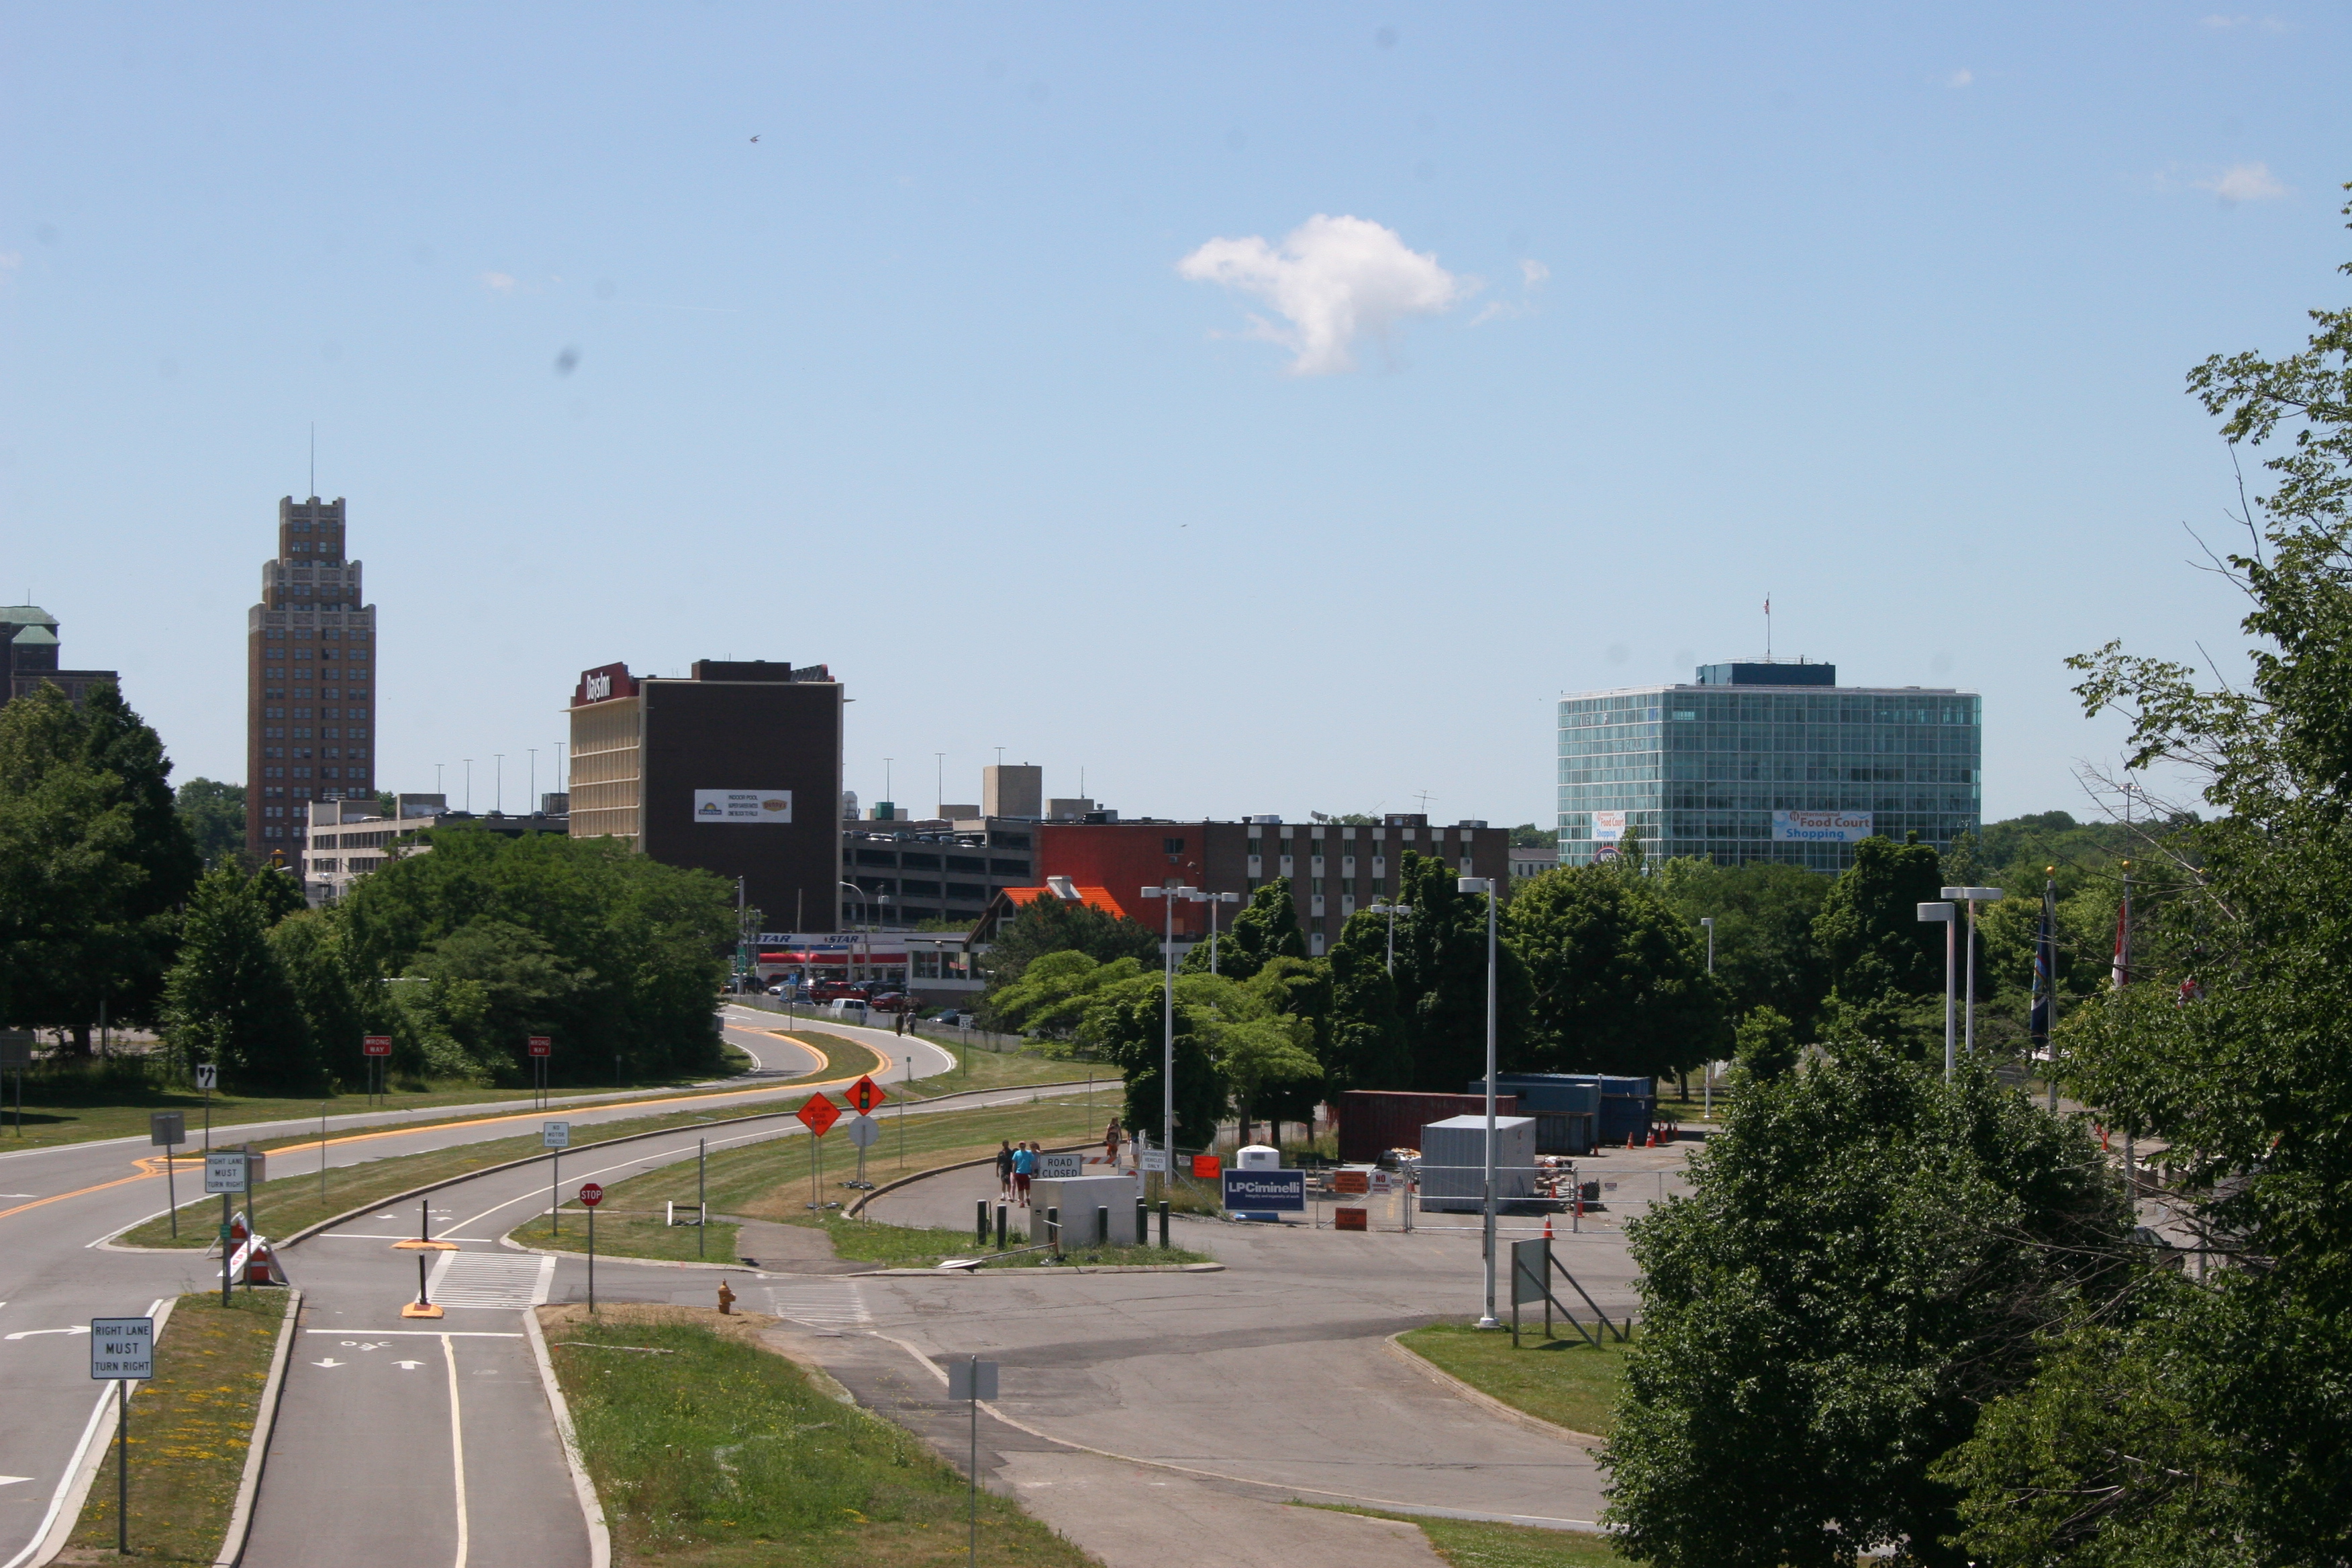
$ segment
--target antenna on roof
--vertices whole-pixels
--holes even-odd
[[[315,499],[317,493],[315,472],[315,420],[310,426],[310,468],[309,496]]]
[[[1772,661],[1771,615],[1770,600],[1768,593],[1763,607],[1767,632],[1767,647],[1765,662],[1769,663]]]

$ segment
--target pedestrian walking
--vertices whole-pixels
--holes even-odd
[[[1002,1141],[1000,1149],[996,1156],[996,1168],[1000,1182],[1000,1199],[1010,1202],[1013,1195],[1013,1179],[1015,1154],[1009,1141]]]
[[[1036,1167],[1036,1156],[1031,1144],[1025,1143],[1013,1152],[1012,1177],[1015,1202],[1019,1207],[1028,1208],[1032,1178]]]

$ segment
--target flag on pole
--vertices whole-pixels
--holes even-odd
[[[2123,989],[2127,983],[2131,960],[2131,910],[2130,879],[2127,872],[2124,878],[2122,900],[2119,909],[2111,972],[2111,988],[2118,990]]]
[[[2051,1032],[2054,1023],[2054,979],[2055,959],[2054,914],[2054,879],[2046,878],[2044,897],[2034,948],[2030,1031],[2036,1056],[2047,1055]]]

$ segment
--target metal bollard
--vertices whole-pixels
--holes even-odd
[[[1159,1205],[1159,1243],[1161,1248],[1166,1249],[1170,1247],[1170,1224],[1171,1205],[1169,1200],[1161,1199]]]
[[[1055,1258],[1059,1259],[1062,1255],[1062,1239],[1058,1206],[1049,1206],[1045,1213],[1048,1237]]]
[[[1135,1245],[1141,1247],[1149,1244],[1148,1204],[1143,1198],[1138,1197],[1135,1203],[1135,1216],[1134,1236]]]
[[[985,1246],[988,1238],[988,1205],[985,1199],[976,1200],[976,1246]],[[1001,1232],[1002,1221],[1000,1216],[999,1224]]]
[[[1007,1209],[1005,1205],[999,1203],[995,1212],[995,1240],[996,1249],[1001,1252],[1006,1249],[1007,1242]]]
[[[1097,1247],[1108,1247],[1110,1238],[1109,1208],[1106,1205],[1099,1205],[1097,1212],[1097,1232],[1095,1243]]]

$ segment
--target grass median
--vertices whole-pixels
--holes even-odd
[[[1438,1556],[1453,1568],[1633,1568],[1632,1562],[1618,1552],[1607,1537],[1597,1534],[1478,1521],[1457,1521],[1384,1512],[1373,1510],[1333,1507],[1332,1511],[1357,1513],[1368,1517],[1400,1521],[1419,1527]]]
[[[887,1267],[929,1267],[944,1257],[974,1255],[973,1234],[958,1227],[913,1227],[844,1217],[838,1210],[811,1211],[811,1152],[804,1140],[742,1145],[712,1153],[702,1176],[710,1213],[715,1216],[698,1247],[693,1226],[669,1226],[666,1205],[693,1205],[698,1175],[691,1160],[608,1184],[597,1218],[597,1251],[610,1256],[729,1262],[740,1258],[738,1218],[822,1228],[832,1242],[834,1258]],[[882,1140],[867,1152],[868,1179],[886,1181],[991,1155],[1002,1141],[1035,1141],[1050,1146],[1086,1142],[1104,1108],[1087,1105],[1082,1093],[1064,1100],[909,1116],[901,1127],[887,1107],[880,1114]],[[509,1233],[523,1246],[584,1246],[584,1211],[567,1199],[558,1237],[543,1215]],[[855,1171],[855,1153],[837,1125],[825,1142],[823,1201],[848,1203],[858,1194],[835,1184]],[[1184,1262],[1203,1260],[1199,1254],[1148,1248],[1072,1249],[1072,1260],[1093,1262]],[[1007,1261],[1034,1267],[1040,1255]]]
[[[219,1552],[245,1468],[258,1405],[290,1295],[283,1290],[240,1292],[226,1309],[214,1292],[180,1297],[155,1348],[155,1376],[131,1400],[129,1543],[132,1556],[156,1562],[212,1564]],[[111,1445],[114,1427],[110,1411],[104,1426],[109,1450],[60,1562],[117,1562],[119,1449]]]
[[[767,1320],[748,1313],[728,1318],[689,1308],[621,1305],[591,1318],[581,1307],[541,1309],[553,1365],[574,1419],[583,1459],[609,1517],[616,1563],[669,1568],[942,1568],[969,1560],[968,1482],[912,1434],[835,1398],[799,1366],[761,1343]],[[1005,1568],[1088,1568],[1093,1560],[985,1487],[979,1492],[978,1562]]]
[[[1401,1334],[1400,1344],[1482,1393],[1527,1414],[1580,1433],[1606,1436],[1611,1432],[1630,1346],[1604,1334],[1598,1349],[1565,1329],[1568,1337],[1544,1341],[1538,1322],[1532,1335],[1522,1331],[1522,1345],[1515,1350],[1508,1332],[1455,1324],[1438,1324]]]

